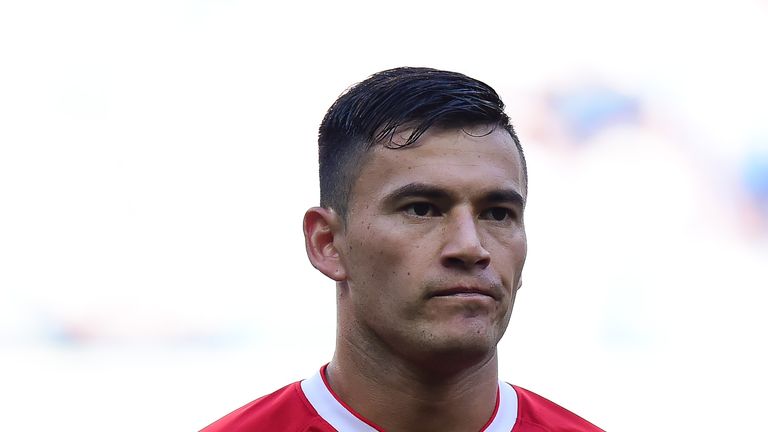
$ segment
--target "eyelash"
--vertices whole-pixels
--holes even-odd
[[[418,217],[432,217],[442,215],[435,205],[429,203],[423,202],[416,202],[406,205],[404,208],[404,210],[407,214]],[[423,214],[421,215],[416,212],[416,206],[421,206],[425,207],[426,213],[432,213],[430,214]]]
[[[442,212],[434,205],[426,202],[414,202],[403,207],[403,211],[408,215],[423,218],[441,216]],[[491,220],[498,222],[502,222],[506,220],[512,220],[516,219],[516,213],[511,209],[504,207],[491,207],[480,213],[480,219]],[[504,213],[503,219],[497,219],[498,213],[495,215],[492,213],[500,211]],[[419,210],[425,210],[423,211],[417,211],[417,206]]]
[[[481,215],[487,214],[492,217],[488,218],[497,222],[502,222],[508,219],[510,220],[514,220],[516,215],[514,211],[510,209],[503,207],[493,207],[484,211]],[[501,219],[496,219],[492,214],[493,212],[500,210],[504,213],[504,217]]]

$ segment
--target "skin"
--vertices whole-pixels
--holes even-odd
[[[498,383],[496,347],[506,329],[521,280],[527,247],[523,216],[526,192],[521,160],[510,135],[501,129],[480,138],[457,129],[428,130],[415,145],[396,150],[378,146],[372,150],[353,185],[346,221],[331,209],[314,208],[305,213],[304,228],[308,254],[314,266],[337,282],[338,327],[336,352],[327,370],[330,387],[352,408],[386,430],[407,431],[478,431],[489,420],[495,406]]]

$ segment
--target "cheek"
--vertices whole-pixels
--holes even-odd
[[[347,253],[347,264],[348,284],[353,296],[356,296],[355,302],[381,306],[390,303],[397,303],[402,304],[409,303],[409,298],[418,296],[416,284],[419,269],[424,266],[418,259],[419,250],[413,241],[409,241],[410,236],[399,236],[395,230],[390,230],[383,228],[375,230],[371,227],[362,235],[351,237]]]
[[[358,286],[363,289],[383,290],[390,279],[394,278],[401,269],[400,259],[401,253],[396,242],[381,233],[369,232],[362,236],[351,237],[347,255],[349,282],[351,287]]]
[[[414,233],[404,229],[389,217],[372,215],[365,218],[360,218],[371,222],[354,227],[354,232],[350,233],[348,255],[353,265],[351,271],[360,273],[367,269],[369,274],[373,274],[377,276],[388,275],[395,275],[406,267],[408,263],[407,256],[412,255],[413,248],[418,246],[414,239]]]
[[[495,268],[503,279],[505,284],[516,284],[522,271],[527,255],[527,243],[524,234],[507,239],[500,240],[495,246],[495,253],[491,252],[491,262],[496,264]]]

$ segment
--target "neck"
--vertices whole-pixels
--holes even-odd
[[[364,347],[357,346],[348,340],[340,339],[333,359],[326,370],[329,384],[335,393],[352,408],[367,419],[387,430],[428,432],[433,431],[447,432],[480,430],[492,416],[496,406],[498,386],[497,356],[495,351],[470,363],[465,362],[457,363],[458,367],[446,367],[445,362],[432,364],[421,362],[415,363],[394,355],[384,355]],[[436,361],[447,360],[437,357]]]

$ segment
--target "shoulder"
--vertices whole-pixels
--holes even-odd
[[[269,432],[283,430],[307,432],[319,432],[334,431],[317,413],[308,401],[302,391],[300,382],[294,382],[272,393],[255,400],[225,416],[202,430],[201,432]]]
[[[603,432],[601,429],[568,410],[529,390],[513,385],[518,397],[518,417],[515,432]]]

